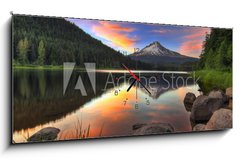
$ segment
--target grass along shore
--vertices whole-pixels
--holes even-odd
[[[29,69],[40,70],[44,70],[42,69],[47,70],[62,70],[63,68],[63,66],[59,66],[49,65],[44,66],[34,65],[13,65],[13,69]]]
[[[194,71],[192,74],[193,77],[195,72],[195,77],[198,78],[199,76],[199,83],[198,83],[200,87],[204,93],[208,93],[212,90],[216,89],[220,89],[224,91],[229,87],[232,87],[232,72],[225,71],[211,70],[201,70],[197,71]]]

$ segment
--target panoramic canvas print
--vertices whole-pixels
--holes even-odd
[[[15,14],[12,19],[12,143],[27,143],[51,141],[74,140],[115,137],[166,134],[200,131],[220,130],[232,128],[232,29],[160,24],[70,18],[19,15]]]

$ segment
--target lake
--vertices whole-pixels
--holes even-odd
[[[65,92],[63,90],[63,71],[59,70],[25,70],[17,69],[13,71],[13,88],[14,92],[13,103],[13,140],[16,142],[26,142],[26,139],[43,128],[51,126],[61,129],[57,140],[63,140],[106,137],[128,136],[133,133],[132,126],[137,123],[153,123],[158,122],[171,124],[174,128],[176,132],[184,132],[192,131],[189,115],[190,115],[183,104],[183,100],[187,92],[193,92],[196,96],[200,94],[198,85],[191,80],[186,84],[185,82],[189,76],[187,72],[169,72],[139,71],[135,71],[136,75],[140,75],[139,73],[148,80],[152,77],[156,77],[157,81],[147,87],[151,93],[146,92],[144,88],[137,84],[132,87],[129,92],[126,91],[132,81],[119,80],[123,76],[129,79],[130,75],[124,72],[107,70],[108,71],[101,70],[96,72],[96,89],[94,90],[91,82],[86,72],[74,71],[70,79],[70,81]],[[83,96],[80,90],[74,88],[79,77],[81,78],[86,90],[87,96]],[[118,81],[118,85],[114,85],[110,82],[106,86],[106,82],[109,77]],[[174,73],[175,79],[171,78]],[[163,74],[165,80],[162,80]]]

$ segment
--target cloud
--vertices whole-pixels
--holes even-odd
[[[179,52],[185,55],[195,57],[199,57],[199,53],[201,52],[202,48],[202,42],[204,41],[200,40],[188,40],[190,41],[186,41],[182,43],[180,47]]]
[[[116,31],[129,32],[135,31],[133,30],[135,29],[128,27],[124,27],[119,24],[116,24],[115,22],[115,24],[111,22],[105,21],[99,21],[100,24],[102,24],[102,26],[108,29]]]
[[[135,44],[138,39],[137,37],[130,37],[130,33],[134,31],[134,28],[124,26],[124,24],[119,22],[100,21],[99,22],[99,23],[92,26],[92,31],[98,36],[108,41],[112,46],[113,47],[121,48],[126,50],[130,52],[133,52],[133,49]]]
[[[203,39],[201,38],[205,37],[206,33],[209,33],[210,31],[210,29],[208,28],[193,28],[188,30],[189,34],[183,37],[183,38],[191,40],[192,39]]]
[[[210,33],[210,28],[196,27],[188,27],[178,26],[180,27],[165,28],[161,28],[153,30],[150,31],[150,32],[159,34],[167,36],[172,36],[170,37],[180,39],[180,45],[177,51],[184,55],[195,57],[199,58],[199,56],[202,50],[202,45],[206,35],[206,33]]]
[[[188,28],[184,31],[187,33],[182,37],[182,42],[179,48],[178,52],[180,52],[182,54],[189,56],[196,57],[198,58],[202,50],[202,48],[203,42],[207,33],[210,33],[210,28],[199,28],[193,27],[195,28]]]

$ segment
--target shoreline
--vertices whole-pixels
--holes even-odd
[[[52,65],[44,66],[22,66],[16,65],[18,66],[12,66],[12,69],[19,70],[63,70],[63,66],[62,65],[56,66],[50,66]],[[191,72],[185,71],[178,71],[156,70],[132,70],[133,73],[158,73],[175,74],[173,73],[180,74],[191,74]],[[97,68],[95,71],[99,73],[110,73],[108,72],[115,73],[128,73],[128,71],[121,68],[115,68],[117,69],[109,68]],[[74,67],[74,70],[84,71],[87,70],[83,67],[76,67],[78,66]],[[69,68],[64,68],[67,69]]]

